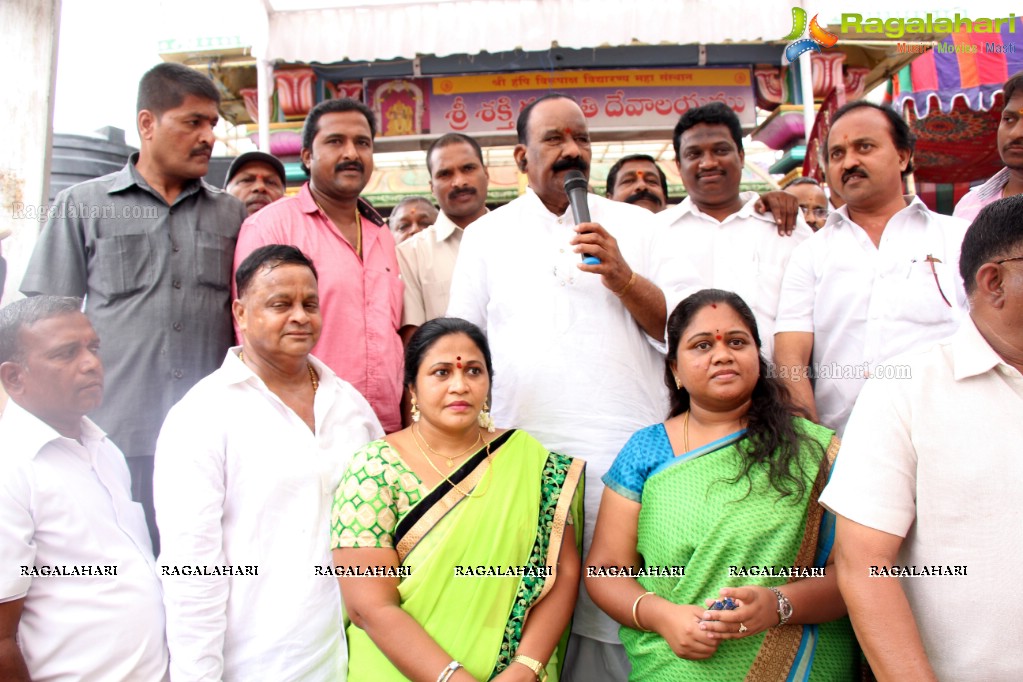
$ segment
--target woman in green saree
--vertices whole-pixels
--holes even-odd
[[[336,493],[332,517],[334,563],[350,625],[346,629],[349,654],[348,682],[406,680],[429,682],[482,680],[517,681],[556,680],[563,657],[559,653],[577,595],[579,575],[580,484],[583,462],[550,452],[524,431],[494,430],[487,407],[492,367],[487,339],[477,327],[461,319],[442,318],[425,323],[410,339],[405,355],[405,383],[412,396],[413,425],[367,445],[356,453]]]
[[[730,292],[704,289],[683,301],[669,317],[666,380],[673,399],[668,420],[634,433],[603,480],[606,485],[587,562],[586,587],[594,602],[623,625],[619,633],[632,665],[631,679],[645,682],[701,680],[714,681],[854,680],[858,677],[858,652],[830,560],[832,525],[817,502],[839,445],[832,431],[795,416],[784,385],[768,373],[754,316],[742,299]],[[627,577],[609,577],[611,567],[628,567]]]

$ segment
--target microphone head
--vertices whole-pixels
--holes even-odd
[[[567,193],[569,193],[574,190],[581,189],[585,192],[588,191],[588,182],[584,174],[577,169],[570,169],[566,174],[564,180],[564,186]]]

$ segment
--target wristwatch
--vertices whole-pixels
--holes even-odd
[[[782,626],[787,624],[793,614],[793,608],[788,598],[778,589],[774,587],[768,588],[777,596],[778,606],[777,610],[779,617],[779,621],[778,626]]]
[[[511,660],[512,663],[519,663],[529,668],[536,676],[538,682],[546,682],[548,675],[545,666],[540,662],[532,658],[522,655],[516,655]]]

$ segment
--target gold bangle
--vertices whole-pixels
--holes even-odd
[[[624,296],[635,284],[638,278],[637,273],[633,270],[629,281],[623,289],[619,292],[613,292],[616,296],[620,298]]]
[[[647,596],[655,594],[653,592],[647,591],[636,599],[632,608],[632,613],[633,621],[637,630],[644,632],[652,632],[652,631],[643,627],[638,620],[638,607],[641,600]]]

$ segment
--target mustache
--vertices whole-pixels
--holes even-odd
[[[212,153],[212,147],[204,144],[199,146],[190,151],[190,156],[198,156],[203,155],[209,157]]]
[[[448,199],[451,200],[455,199],[464,195],[467,196],[476,196],[477,192],[475,188],[469,187],[454,190],[448,194]]]
[[[626,203],[634,204],[644,199],[652,202],[658,205],[663,205],[663,201],[660,197],[646,189],[641,189],[625,198]]]
[[[857,166],[843,172],[841,179],[843,184],[847,182],[849,178],[850,178],[856,175],[860,176],[864,178],[868,178],[869,174],[861,167]]]
[[[359,161],[347,161],[339,163],[335,166],[335,173],[350,170],[355,170],[363,173],[365,169],[363,164]]]
[[[553,172],[558,172],[571,169],[576,169],[587,175],[589,170],[588,166],[584,163],[582,159],[578,157],[567,157],[558,160],[551,167]]]

